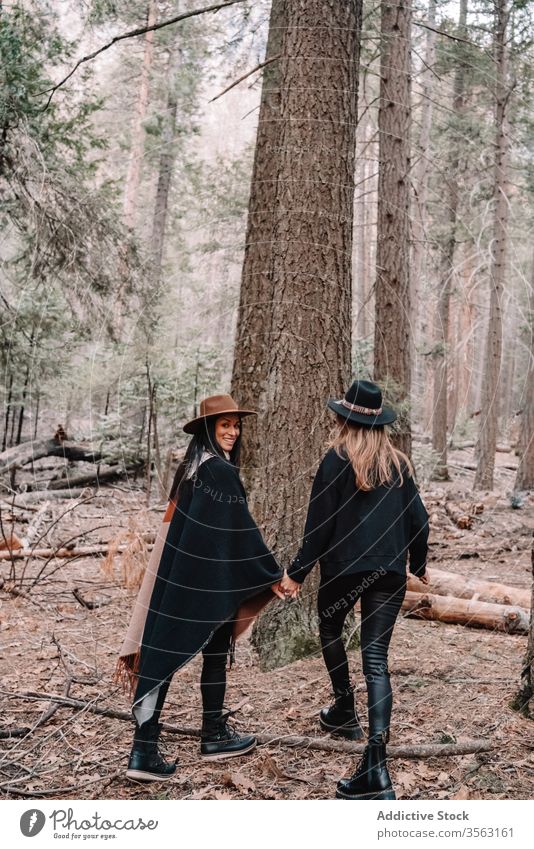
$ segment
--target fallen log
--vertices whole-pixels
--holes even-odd
[[[465,469],[471,471],[476,471],[477,467],[474,463],[461,462],[457,460],[457,461],[449,463],[452,467]],[[496,471],[503,469],[514,471],[517,471],[517,464],[509,463],[496,466]]]
[[[407,591],[402,607],[405,612],[405,616],[482,628],[508,633],[524,634],[528,633],[530,613],[521,607],[490,603],[474,600]]]
[[[96,486],[100,483],[123,477],[143,467],[143,462],[126,466],[118,465],[91,473],[83,474],[71,477],[64,477],[50,482],[47,491],[53,491],[65,488],[65,484],[74,487]]]
[[[63,558],[68,558],[101,554],[107,554],[112,544],[111,542],[91,546],[69,547],[60,548],[56,550],[52,548],[28,549],[20,549],[11,551],[0,551],[0,560],[4,560],[23,559],[29,557],[48,558],[46,557]],[[155,539],[154,533],[144,533],[142,536],[149,550]],[[120,545],[113,550],[117,552],[122,552],[130,546],[126,543]]]
[[[458,503],[451,501],[445,501],[445,510],[450,519],[461,529],[472,529],[473,521],[475,515],[479,515],[484,511],[484,506],[481,502],[473,503]]]
[[[465,739],[454,743],[434,744],[388,745],[388,756],[399,758],[421,758],[441,756],[456,756],[480,752],[490,751],[493,747],[492,740],[476,739]],[[278,745],[311,749],[330,752],[340,752],[358,755],[363,753],[366,744],[315,737],[297,736],[282,734],[255,734],[261,745]],[[45,700],[73,708],[133,723],[132,712],[100,707],[93,702],[56,695],[36,692],[15,693],[1,690],[0,693],[9,697],[30,700]],[[179,735],[197,737],[201,736],[201,729],[180,727],[167,723],[163,723],[163,730]]]
[[[531,592],[525,589],[508,586],[500,583],[487,581],[478,578],[470,577],[433,568],[428,568],[427,573],[429,580],[428,586],[424,584],[416,577],[409,574],[407,587],[409,591],[421,593],[429,593],[441,596],[452,596],[457,598],[470,599],[504,605],[515,605],[529,610],[531,601]]]
[[[88,488],[73,488],[72,489],[54,490],[38,490],[30,492],[21,493],[16,496],[14,502],[14,507],[20,507],[24,509],[34,510],[39,509],[28,506],[32,503],[38,502],[44,499],[64,499],[75,498],[86,495],[94,497]],[[10,507],[13,503],[13,498],[8,502]]]
[[[47,456],[55,456],[76,461],[98,462],[103,459],[102,453],[93,450],[88,446],[70,441],[62,441],[55,439],[36,441],[31,440],[12,447],[0,453],[0,473],[5,473]]]

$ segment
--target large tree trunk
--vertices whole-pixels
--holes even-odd
[[[386,391],[386,398],[400,411],[397,445],[407,453],[411,453],[410,416],[409,412],[411,380],[410,333],[411,311],[410,294],[410,186],[409,182],[410,162],[410,82],[411,0],[398,0],[396,4],[381,0],[381,46],[379,128],[379,170],[377,231],[377,251],[375,297],[374,377]]]
[[[264,72],[249,201],[245,250],[242,272],[232,380],[232,393],[244,408],[257,408],[263,401],[268,373],[267,360],[270,341],[268,315],[271,309],[273,288],[272,259],[276,189],[280,159],[281,116],[280,111],[280,80],[283,63],[279,60],[266,65]],[[257,476],[261,480],[263,472],[260,463],[260,446],[256,417],[250,417],[247,421],[242,443],[241,464],[246,483],[252,487]],[[281,54],[288,10],[287,0],[272,0],[266,58]]]
[[[522,689],[518,697],[519,706],[529,718],[534,719],[534,534],[533,536],[531,551],[531,564],[532,586],[531,606],[527,648],[525,659],[522,672]]]
[[[259,370],[260,383],[254,396],[255,404],[263,413],[257,424],[253,475],[250,490],[252,507],[280,561],[287,565],[302,535],[312,476],[325,447],[325,437],[333,422],[325,408],[326,398],[343,391],[350,379],[351,329],[351,272],[355,142],[361,0],[325,4],[322,0],[293,0],[286,4],[286,32],[280,64],[280,132],[271,173],[276,175],[274,213],[265,215],[265,234],[257,220],[256,241],[270,240],[268,303],[264,305],[257,357],[253,353],[255,337],[250,338],[249,362]],[[274,667],[290,661],[317,645],[312,585],[309,580],[301,601],[280,613],[280,604],[261,617],[253,637],[264,666]],[[242,357],[239,341],[246,337],[247,311],[241,311],[236,360]],[[241,387],[236,383],[236,393],[242,401]],[[233,374],[244,374],[240,364]]]
[[[496,153],[494,173],[494,232],[491,254],[489,319],[486,343],[481,399],[480,431],[476,448],[477,465],[474,482],[474,489],[492,489],[493,485],[498,417],[498,399],[501,387],[500,377],[502,344],[502,300],[506,269],[506,258],[508,230],[509,200],[507,196],[509,144],[507,121],[507,108],[510,91],[507,79],[507,29],[510,12],[507,0],[497,0],[495,14],[494,48],[495,52],[495,107]]]
[[[453,97],[454,127],[450,140],[450,156],[446,172],[449,176],[446,197],[446,208],[447,230],[442,252],[441,277],[435,324],[433,394],[432,447],[436,454],[436,464],[432,477],[437,480],[447,480],[449,476],[447,464],[448,389],[449,367],[449,323],[451,288],[455,270],[454,260],[455,256],[460,188],[459,184],[460,160],[460,150],[465,143],[457,128],[461,122],[464,106],[464,95],[466,67],[464,62],[458,61],[454,78]],[[458,32],[459,38],[466,38],[468,0],[461,0],[459,12]]]
[[[532,288],[529,288],[527,304],[527,319],[525,331],[525,340],[528,357],[528,363],[523,395],[519,442],[518,446],[520,458],[514,488],[517,491],[534,489],[534,297]],[[534,261],[533,264],[533,280],[532,287],[534,287]]]

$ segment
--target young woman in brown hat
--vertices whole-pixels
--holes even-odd
[[[319,628],[324,660],[333,686],[335,703],[321,711],[320,724],[324,730],[354,739],[364,736],[355,709],[347,657],[342,639],[342,629],[347,614],[361,597],[361,653],[367,691],[369,730],[368,744],[354,775],[338,783],[336,797],[356,800],[396,798],[386,764],[386,752],[392,707],[392,695],[388,665],[388,650],[392,632],[406,592],[406,567],[409,556],[409,570],[425,582],[428,529],[428,517],[415,484],[410,460],[392,445],[386,427],[397,418],[393,410],[382,405],[382,395],[378,386],[368,381],[355,381],[342,400],[330,399],[327,406],[337,414],[335,430],[330,446],[318,469],[313,485],[302,546],[281,585],[286,593],[296,597],[304,580],[318,560],[322,569],[318,598]]]
[[[128,778],[149,781],[171,778],[176,769],[175,764],[166,763],[158,749],[161,711],[173,674],[201,651],[203,659],[200,687],[203,705],[201,747],[201,757],[212,759],[242,755],[255,748],[256,740],[252,735],[240,735],[227,723],[228,713],[223,711],[227,656],[232,654],[233,641],[246,630],[262,607],[274,598],[273,593],[283,598],[279,583],[283,572],[265,544],[246,504],[246,496],[238,471],[242,418],[256,413],[240,409],[230,395],[217,395],[201,401],[200,415],[182,428],[192,437],[174,480],[168,507],[149,562],[119,659],[119,671],[136,687],[132,710],[137,725],[127,771]]]

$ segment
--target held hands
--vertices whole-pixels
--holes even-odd
[[[272,591],[280,598],[284,600],[289,599],[297,599],[301,589],[301,584],[293,580],[284,572],[283,578],[275,584],[271,586]]]
[[[419,580],[424,584],[428,585],[429,583],[429,578],[427,574],[426,573],[421,576],[418,576],[418,580]]]

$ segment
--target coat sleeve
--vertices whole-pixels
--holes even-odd
[[[409,569],[412,574],[419,577],[425,574],[428,549],[428,539],[429,533],[428,514],[424,506],[413,478],[407,475],[408,510],[409,522]]]
[[[312,488],[305,527],[303,541],[298,553],[288,569],[288,576],[298,583],[303,582],[316,563],[328,550],[330,541],[334,534],[335,522],[340,500],[340,493],[335,483],[331,480],[325,470],[326,463],[324,458],[315,476]]]

